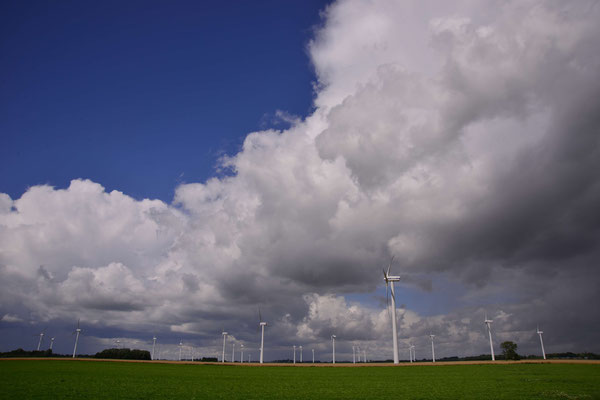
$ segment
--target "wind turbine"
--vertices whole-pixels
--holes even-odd
[[[179,361],[183,360],[182,359],[182,350],[183,344],[181,340],[180,341],[180,342],[178,346],[179,346]]]
[[[300,354],[300,363],[303,363],[303,346],[299,346]]]
[[[296,347],[297,346],[293,345],[293,364],[296,364]]]
[[[366,363],[366,350],[363,350],[363,362]]]
[[[434,343],[434,339],[435,335],[431,334],[430,335],[429,335],[431,339],[432,353],[432,362],[435,363],[435,356]]]
[[[154,360],[155,360],[155,351],[156,341],[157,339],[155,335],[153,335],[153,339],[152,354],[151,359]]]
[[[544,361],[545,359],[546,361],[546,356],[544,348],[543,340],[542,337],[543,331],[540,331],[539,328],[539,324],[537,327],[537,334],[539,335],[542,351]]]
[[[262,317],[259,308],[259,325],[261,329],[261,337],[260,356],[260,364],[263,364],[264,346],[264,330],[266,325],[267,327],[267,322],[262,321]]]
[[[37,348],[37,351],[40,351],[42,341],[45,334],[43,330],[39,335],[39,340]]]
[[[397,329],[396,310],[396,306],[394,286],[394,282],[398,282],[400,280],[400,276],[393,276],[389,274],[392,262],[394,257],[391,258],[387,271],[383,270],[384,279],[386,283],[386,301],[388,298],[388,285],[390,286],[391,294],[392,321],[393,341],[393,352],[394,364],[399,364],[398,349]]]
[[[336,335],[331,335],[332,343],[332,348],[333,352],[332,359],[332,363],[335,364],[335,343]]]
[[[232,362],[235,362],[235,343],[232,343]]]
[[[54,341],[56,339],[53,337],[52,336],[51,341],[49,349],[52,350]]]
[[[120,349],[120,340],[118,339],[115,340],[116,348],[119,349]]]
[[[222,332],[223,338],[223,342],[222,359],[223,364],[225,361],[225,354],[226,338],[228,334],[227,332],[223,330]]]
[[[75,358],[77,349],[78,341],[79,336],[82,331],[82,329],[80,329],[80,321],[78,318],[77,326],[76,330],[72,333],[77,335],[75,341],[73,354],[72,358]]]
[[[243,356],[244,346],[245,345],[241,344],[241,352],[240,363],[243,363],[244,359]]]
[[[356,346],[352,346],[353,354],[353,362],[355,365],[356,361]]]
[[[487,314],[485,314],[485,318],[484,323],[486,324],[489,336],[490,346],[491,351],[491,355],[492,361],[495,361],[495,357],[494,352],[492,338],[491,330],[491,326],[490,326],[493,321],[494,320],[490,320],[487,318]]]
[[[315,360],[314,353],[314,347],[312,350],[312,362],[314,365]]]

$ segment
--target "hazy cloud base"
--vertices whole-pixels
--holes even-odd
[[[600,351],[593,340],[599,328],[599,304],[600,173],[600,12],[597,2],[524,1],[512,2],[416,2],[340,0],[323,11],[324,23],[307,47],[318,77],[314,113],[285,131],[269,130],[248,134],[239,153],[222,161],[232,176],[178,186],[172,205],[156,200],[140,201],[87,180],[74,180],[67,189],[33,186],[17,200],[0,193],[0,327],[8,336],[45,326],[68,327],[81,317],[94,341],[94,352],[118,336],[147,349],[152,332],[162,338],[166,356],[175,357],[174,347],[181,337],[211,356],[218,352],[222,327],[250,349],[257,346],[257,307],[268,320],[268,359],[291,357],[291,344],[313,347],[326,359],[332,332],[343,342],[339,351],[351,355],[350,343],[361,344],[371,358],[391,358],[390,323],[383,296],[381,268],[393,254],[402,280],[397,292],[401,340],[422,346],[419,358],[428,355],[426,334],[436,333],[438,356],[477,354],[487,352],[482,320],[484,309],[493,317],[496,340],[515,340],[526,353],[539,352],[534,330],[538,322],[546,333],[547,351]],[[3,347],[27,346],[30,340],[20,339]]]

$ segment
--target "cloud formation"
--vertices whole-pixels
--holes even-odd
[[[330,334],[369,348],[371,358],[390,358],[389,317],[381,300],[381,267],[393,255],[403,279],[399,291],[401,340],[424,344],[430,331],[438,335],[440,356],[485,353],[486,349],[482,320],[484,306],[495,319],[496,338],[517,341],[530,353],[538,350],[532,339],[536,322],[543,325],[553,350],[599,350],[591,339],[589,322],[600,318],[599,311],[585,306],[598,303],[600,216],[600,80],[599,7],[593,2],[568,3],[544,1],[454,3],[339,0],[323,12],[324,23],[308,47],[318,79],[314,113],[285,131],[267,130],[248,134],[240,152],[222,160],[231,176],[178,186],[172,205],[156,200],[137,200],[88,180],[76,179],[65,189],[34,185],[18,199],[0,195],[0,311],[3,327],[27,321],[72,321],[80,317],[99,331],[114,329],[135,338],[154,330],[172,338],[182,335],[208,351],[218,343],[220,330],[225,327],[241,343],[255,343],[258,306],[268,319],[273,358],[283,357],[291,344],[312,345],[325,355]],[[453,310],[443,309],[446,297],[455,300]],[[431,296],[427,307],[414,300]]]

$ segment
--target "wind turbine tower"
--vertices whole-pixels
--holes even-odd
[[[353,364],[357,363],[356,362],[356,346],[352,346],[353,354]]]
[[[491,328],[491,323],[494,321],[487,318],[487,314],[486,313],[484,323],[486,324],[489,336],[489,338],[491,354],[492,361],[495,361],[495,357],[494,352],[492,339]]]
[[[224,364],[225,360],[225,354],[226,338],[228,334],[226,331],[223,331],[222,333],[223,337],[223,342],[222,357],[222,361]]]
[[[157,339],[155,335],[153,337],[152,357],[151,356],[152,360],[155,360],[155,351],[156,341]]]
[[[396,306],[394,286],[394,282],[398,282],[400,280],[400,276],[394,276],[390,275],[390,271],[391,265],[393,261],[393,256],[388,266],[387,271],[383,270],[384,279],[386,284],[386,300],[387,298],[387,292],[388,286],[390,286],[391,296],[392,321],[393,341],[393,354],[394,364],[399,364],[398,349],[397,329],[396,310]]]
[[[303,346],[299,346],[300,354],[300,363],[303,363]]]
[[[45,334],[43,330],[39,335],[39,340],[37,348],[37,351],[40,351],[42,341]]]
[[[296,347],[297,346],[293,345],[293,364],[296,364]]]
[[[183,344],[181,340],[180,339],[179,348],[179,361],[183,360],[182,359],[182,350]]]
[[[235,343],[232,343],[232,362],[235,362]]]
[[[409,349],[410,351],[411,363],[415,361],[416,361],[415,351],[415,347],[414,345],[410,345]]]
[[[335,364],[335,343],[336,335],[331,335],[332,343],[332,363]]]
[[[72,358],[75,358],[77,349],[78,341],[79,336],[82,331],[82,329],[80,329],[80,320],[78,319],[77,327],[73,334],[76,334],[76,338],[75,341],[73,354]]]
[[[543,340],[542,337],[543,331],[541,331],[539,330],[539,326],[538,324],[537,330],[537,334],[539,335],[541,347],[542,349],[543,359],[546,360],[546,356],[544,348]]]
[[[262,317],[259,308],[259,325],[261,329],[261,337],[260,356],[260,364],[263,364],[264,348],[264,330],[266,325],[267,327],[267,322],[262,321]]]
[[[53,346],[53,343],[55,339],[56,338],[52,337],[51,340],[49,349],[52,350]]]
[[[434,343],[434,339],[435,335],[431,334],[430,334],[432,350],[432,362],[435,363],[435,356]]]
[[[312,350],[312,362],[314,365],[315,360],[314,353],[314,347]]]
[[[243,356],[244,346],[245,345],[241,344],[241,352],[240,363],[243,363],[244,359]]]

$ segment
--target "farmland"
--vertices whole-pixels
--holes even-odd
[[[175,399],[373,399],[391,398],[438,399],[458,398],[465,399],[493,398],[498,399],[540,399],[587,399],[600,398],[600,364],[590,363],[575,364],[559,363],[525,363],[412,365],[399,367],[381,366],[367,366],[354,368],[271,366],[211,365],[142,362],[136,363],[69,360],[0,360],[0,398],[71,399],[146,399],[150,398]]]

